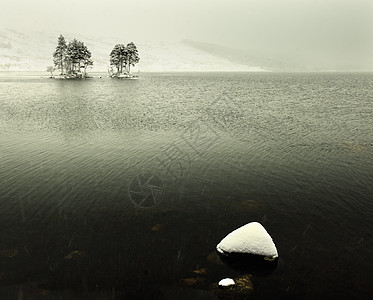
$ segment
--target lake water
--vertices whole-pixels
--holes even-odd
[[[251,299],[373,299],[372,271],[373,235],[373,73],[282,74],[264,73],[206,73],[140,74],[139,80],[120,80],[103,77],[77,81],[43,78],[38,74],[21,74],[1,73],[0,81],[0,299],[169,299],[217,299],[208,287],[223,278],[251,274],[254,288]],[[280,254],[276,269],[269,273],[247,268],[234,268],[221,262],[214,248],[227,233],[251,221],[261,222],[273,238]]]

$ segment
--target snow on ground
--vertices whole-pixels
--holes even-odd
[[[226,236],[217,246],[217,250],[221,253],[239,253],[252,254],[259,255],[267,257],[274,258],[278,257],[278,253],[275,245],[271,237],[266,230],[260,223],[256,222],[251,222],[235,230]]]
[[[218,57],[181,42],[153,42],[133,41],[136,45],[139,51],[140,61],[131,71],[158,72],[193,71],[264,71],[260,68],[241,64],[233,63],[223,58]],[[24,33],[6,29],[0,31],[0,71],[45,71],[47,67],[53,65],[52,55],[57,45],[57,39],[60,33],[46,32],[38,32]],[[62,33],[68,41],[76,38],[84,42],[91,51],[94,64],[92,71],[107,71],[109,60],[109,55],[115,44],[120,43],[126,44],[132,41],[120,40],[106,37],[86,36],[76,35],[69,33]]]

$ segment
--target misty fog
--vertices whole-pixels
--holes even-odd
[[[273,0],[236,0],[232,1],[222,0],[186,1],[164,0],[155,0],[122,1],[118,0],[100,1],[73,1],[22,0],[3,2],[0,14],[0,25],[2,29],[12,29],[27,33],[33,31],[83,34],[100,37],[111,37],[128,41],[151,42],[172,42],[185,40],[218,45],[234,49],[246,50],[248,56],[261,56],[283,62],[290,62],[294,65],[322,66],[326,64],[347,68],[372,69],[373,43],[373,2],[368,0],[304,0],[300,1],[290,0],[277,1]]]

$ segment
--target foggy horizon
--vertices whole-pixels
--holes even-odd
[[[298,60],[311,65],[323,65],[326,61],[335,60],[335,65],[361,66],[372,69],[373,63],[373,6],[370,0],[361,0],[297,1],[291,0],[277,1],[273,0],[261,1],[257,0],[251,1],[238,0],[234,1],[218,0],[192,1],[178,1],[164,0],[154,1],[140,0],[135,2],[127,1],[109,0],[104,3],[100,1],[80,1],[76,3],[71,0],[52,2],[44,0],[27,1],[21,0],[5,3],[0,13],[0,28],[18,31],[28,34],[36,32],[84,35],[99,39],[104,37],[115,39],[112,43],[139,42],[177,42],[185,40],[217,45],[233,49],[239,49],[245,51],[255,51],[255,54],[273,54],[282,61]]]
[[[373,6],[371,2],[366,0],[322,1],[299,1],[287,0],[279,2],[274,0],[260,1],[214,1],[210,0],[198,1],[175,1],[167,0],[151,1],[141,0],[134,2],[111,0],[105,2],[97,1],[81,1],[76,3],[71,0],[52,2],[44,0],[21,0],[5,3],[0,13],[0,24],[2,28],[27,31],[56,31],[103,36],[124,37],[128,39],[175,41],[187,39],[229,46],[242,49],[266,49],[275,46],[279,49],[290,47],[314,46],[320,48],[331,46],[338,46],[352,42],[357,46],[371,46],[373,39],[371,30],[372,26]]]

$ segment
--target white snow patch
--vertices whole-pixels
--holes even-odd
[[[256,222],[251,222],[235,230],[226,236],[217,246],[217,250],[221,253],[243,253],[259,255],[267,257],[274,258],[278,257],[278,253],[275,245],[271,237],[266,230],[260,223]]]
[[[235,283],[233,279],[229,278],[225,278],[225,279],[220,280],[218,284],[219,284],[219,286],[227,287],[230,286],[235,285]]]

